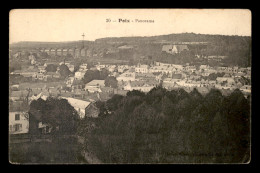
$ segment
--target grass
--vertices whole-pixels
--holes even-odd
[[[24,164],[32,164],[36,163],[45,164],[50,164],[63,163],[67,164],[72,163],[86,163],[84,157],[82,157],[80,152],[81,148],[79,144],[78,145],[77,140],[60,138],[61,139],[55,139],[55,141],[51,142],[33,142],[9,144],[9,160],[11,163]]]

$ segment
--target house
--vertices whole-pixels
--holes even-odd
[[[135,79],[135,73],[133,72],[126,72],[124,73],[123,73],[117,77],[117,81],[124,81],[125,82],[130,81],[134,81]]]
[[[235,83],[234,79],[231,77],[217,77],[216,79],[217,83],[221,84],[221,83],[225,82],[230,85],[234,85]]]
[[[46,72],[45,68],[46,70],[46,66],[42,65],[41,66],[37,66],[37,67],[39,70],[39,71],[43,73]]]
[[[178,80],[176,81],[175,79],[169,78],[165,78],[163,81],[162,86],[167,89],[173,89],[173,88],[176,84],[177,81],[180,81]]]
[[[79,80],[83,79],[86,72],[87,71],[78,71],[76,72],[75,73],[75,79]]]
[[[175,54],[180,53],[185,50],[187,51],[189,50],[187,46],[188,45],[163,45],[162,50],[162,52],[165,52],[171,54]]]
[[[156,76],[154,74],[150,73],[136,73],[135,78],[135,80],[140,80],[144,81],[151,80],[156,80]]]
[[[34,95],[31,97],[31,101],[34,100],[38,100],[40,98],[44,100],[47,100],[47,97],[49,96],[43,95],[42,91],[41,93],[37,94],[39,95]]]
[[[52,128],[49,124],[40,122],[38,124],[38,128],[41,134],[46,134],[51,133],[52,129]]]
[[[94,118],[98,117],[98,116],[100,112],[96,105],[94,104],[96,103],[90,103],[85,109],[85,115],[86,117],[90,117]]]
[[[200,67],[200,70],[205,70],[209,68],[209,66],[207,65],[200,65],[199,69]]]
[[[101,71],[103,69],[107,67],[109,65],[102,64],[101,65],[99,61],[98,64],[96,66],[97,70]]]
[[[20,90],[18,91],[11,91],[10,96],[9,94],[9,99],[13,101],[17,101],[25,99],[28,94],[28,91],[26,90]],[[32,93],[30,93],[29,96],[30,98],[32,95]]]
[[[37,68],[29,68],[21,70],[16,70],[10,74],[17,74],[21,75],[25,77],[32,77],[36,75],[39,71],[39,69]]]
[[[19,84],[14,84],[16,85],[11,85],[10,89],[13,91],[18,91],[19,89]]]
[[[235,77],[237,78],[247,75],[242,72],[237,72],[239,73],[235,73],[234,76]]]
[[[34,79],[40,80],[47,81],[47,76],[44,74],[39,72],[37,73],[33,76],[33,80]]]
[[[73,81],[76,80],[75,77],[67,77],[65,81],[66,86],[68,87],[72,87]]]
[[[135,72],[138,73],[148,73],[148,65],[144,65],[138,64],[135,68]]]
[[[21,134],[28,133],[29,131],[29,116],[27,112],[21,111],[9,111],[9,134]]]
[[[124,88],[124,90],[130,91],[134,90],[138,90],[144,92],[149,92],[152,88],[156,87],[159,83],[156,81],[130,81]]]
[[[197,71],[196,66],[187,66],[183,68],[183,70],[191,73]]]
[[[91,102],[81,100],[73,98],[67,97],[63,97],[61,98],[66,99],[71,106],[74,107],[74,108],[77,112],[79,114],[80,118],[84,118],[85,116],[85,111],[87,107],[88,107]]]
[[[83,65],[82,63],[79,67],[79,71],[82,71],[87,70],[88,65],[85,63]]]
[[[91,93],[98,92],[102,92],[100,88],[105,86],[105,80],[92,80],[92,81],[86,84],[85,86],[85,90],[91,92]]]
[[[50,78],[56,78],[57,79],[61,77],[60,73],[58,72],[48,72],[44,75],[46,75],[47,79]]]
[[[114,93],[114,89],[110,87],[102,87],[100,88],[102,92],[103,93]]]
[[[241,87],[240,90],[246,93],[251,93],[251,85],[245,85]]]
[[[129,69],[129,66],[127,65],[119,65],[117,68],[119,73],[123,73],[124,72],[128,69]]]
[[[84,88],[84,84],[82,80],[78,80],[77,79],[73,80],[73,81],[71,86],[72,90],[79,89],[83,89]]]
[[[71,72],[74,72],[74,65],[70,64],[67,65],[67,66]]]
[[[109,65],[111,66],[107,66],[109,67],[107,68],[110,73],[111,71],[111,73],[116,71],[117,68],[116,65]]]

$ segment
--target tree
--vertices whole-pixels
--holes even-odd
[[[100,73],[99,79],[101,80],[105,80],[107,77],[109,73],[110,72],[106,69],[102,69]]]
[[[49,125],[53,128],[54,133],[57,127],[60,130],[56,131],[59,134],[75,134],[76,132],[77,123],[79,119],[79,115],[78,115],[76,110],[69,104],[67,100],[48,97],[46,101],[42,100],[41,98],[37,100],[33,100],[31,104],[30,103],[29,117],[31,130],[30,128],[30,134],[37,133],[38,129],[38,123],[40,122],[45,123]]]
[[[57,65],[53,64],[48,64],[46,68],[44,69],[48,72],[56,72],[57,70]]]
[[[38,125],[40,121],[41,123],[41,118],[45,113],[46,107],[46,103],[43,99],[39,98],[38,100],[33,100],[30,105],[29,112],[29,131],[30,135],[32,135],[39,134],[40,132],[38,128]]]
[[[114,76],[108,76],[105,80],[105,86],[114,88],[118,88],[117,87],[118,82]]]
[[[83,80],[84,84],[88,83],[94,79],[99,79],[99,71],[95,70],[96,71],[90,70],[88,70],[85,74],[83,78]]]
[[[222,112],[225,117],[227,123],[228,131],[228,140],[225,142],[228,143],[230,148],[229,153],[233,155],[232,160],[234,162],[247,162],[250,158],[249,154],[250,146],[250,106],[247,100],[239,89],[235,89],[231,94],[231,95],[224,99]],[[244,157],[246,157],[246,160],[243,160]]]
[[[63,99],[58,99],[50,97],[46,100],[46,107],[50,108],[46,110],[44,115],[42,117],[43,124],[44,123],[50,124],[53,127],[59,127],[59,131],[57,131],[61,134],[75,134],[76,132],[77,122],[79,118],[79,116],[76,110],[69,104],[67,100]]]
[[[146,94],[141,91],[137,90],[131,90],[133,91],[128,91],[127,94],[128,98],[130,96],[137,96],[144,97],[145,95]]]
[[[62,78],[65,78],[71,74],[71,72],[68,67],[67,65],[63,64],[60,66],[60,73]]]
[[[109,72],[105,69],[100,70],[102,71],[94,70],[88,70],[85,74],[83,80],[83,81],[85,84],[93,80],[105,80],[107,77]]]

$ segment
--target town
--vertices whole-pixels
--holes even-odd
[[[73,61],[69,61],[38,63],[32,52],[30,52],[28,56],[29,65],[19,70],[15,70],[10,73],[10,81],[13,85],[10,85],[10,104],[11,108],[10,113],[10,133],[12,134],[28,132],[28,122],[21,122],[22,124],[17,123],[18,115],[23,115],[27,111],[22,106],[25,99],[29,105],[32,100],[41,98],[45,100],[50,96],[62,98],[66,99],[78,112],[82,119],[87,114],[84,112],[93,107],[94,103],[98,101],[106,101],[114,95],[125,95],[129,91],[138,90],[147,93],[153,88],[160,85],[168,90],[172,90],[181,88],[190,93],[195,87],[203,95],[207,94],[212,88],[219,89],[223,95],[228,95],[236,89],[240,89],[246,98],[251,95],[251,67],[240,67],[236,66],[228,67],[218,66],[212,67],[208,65],[190,65],[187,62],[185,65],[171,64],[154,61],[149,64],[144,64],[138,63],[135,65],[101,64],[99,61],[96,65],[84,63],[75,65]],[[62,49],[44,49],[43,51],[48,50],[48,54],[68,56],[66,51],[70,53],[71,49],[63,50],[63,54],[59,53]],[[81,49],[81,54],[78,50],[75,54],[76,59],[79,55],[83,57],[88,54]],[[171,50],[177,52],[179,46],[183,51],[183,46],[173,45]],[[96,110],[93,114],[88,114],[88,116],[95,117],[99,116]],[[169,45],[162,47],[162,51],[171,46]],[[20,56],[21,52],[17,52],[14,56]]]

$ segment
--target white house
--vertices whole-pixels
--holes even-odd
[[[87,70],[87,64],[85,63],[86,64],[81,64],[79,67],[80,71],[82,70],[84,70],[82,71]]]
[[[123,73],[125,70],[129,69],[129,66],[127,65],[119,65],[118,67],[118,71],[119,73]]]
[[[145,81],[147,82],[143,81],[131,81],[133,82],[129,82],[124,88],[124,90],[130,91],[134,90],[138,90],[144,92],[149,92],[152,88],[157,87],[155,86],[159,83],[156,81],[150,81],[152,82]]]
[[[67,100],[72,107],[74,107],[74,108],[78,113],[80,117],[80,118],[84,118],[85,116],[85,111],[86,107],[88,107],[91,102],[86,101],[73,98],[67,97],[62,97],[62,98]]]
[[[86,72],[87,71],[78,71],[76,72],[75,73],[75,79],[79,80],[83,79]]]
[[[123,82],[131,81],[135,81],[135,73],[133,72],[126,72],[122,74],[117,77],[117,81],[125,81]]]
[[[68,65],[67,65],[70,71],[73,72],[74,72],[74,65],[70,64]]]
[[[163,45],[162,50],[164,52],[171,53],[169,54],[174,54],[179,53],[185,50],[189,50],[187,46],[188,45]]]
[[[92,93],[97,92],[102,92],[100,88],[105,86],[105,80],[92,80],[92,81],[86,84],[85,86],[85,90],[87,90]]]
[[[24,112],[9,112],[9,133],[12,134],[21,134],[28,133],[29,131],[29,121],[28,117],[29,119],[28,113]]]
[[[71,87],[75,79],[75,77],[68,77],[65,82],[67,86],[67,87]]]
[[[251,93],[251,85],[245,85],[241,87],[240,90],[247,93]]]
[[[135,72],[138,73],[148,73],[148,65],[144,65],[138,64],[135,68]]]
[[[221,83],[225,81],[230,85],[234,84],[233,85],[235,84],[235,80],[231,77],[217,77],[216,80],[218,83]]]

